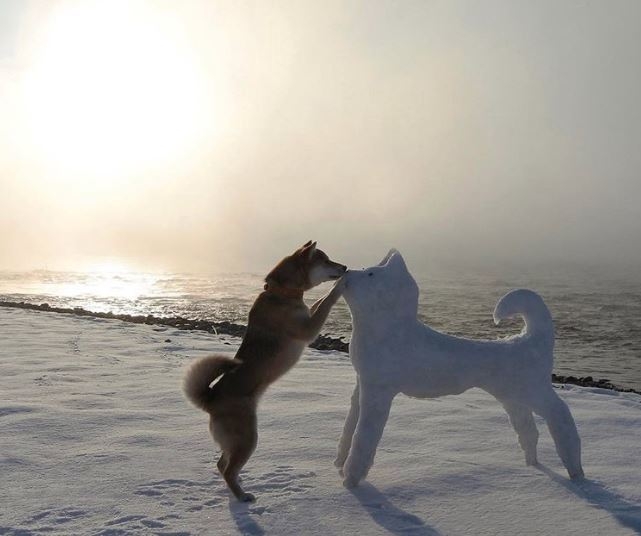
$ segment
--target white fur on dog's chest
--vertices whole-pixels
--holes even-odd
[[[284,346],[282,351],[284,360],[295,363],[299,359],[303,352],[306,346],[306,342],[302,341],[293,340]]]
[[[282,346],[279,352],[279,355],[277,361],[279,365],[278,368],[278,374],[281,375],[285,373],[297,363],[306,346],[305,342],[295,340],[291,340]]]

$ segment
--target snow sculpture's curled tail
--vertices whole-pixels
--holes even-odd
[[[520,316],[524,319],[525,325],[521,336],[533,336],[549,342],[552,347],[554,343],[554,330],[553,321],[549,310],[543,300],[537,293],[527,289],[518,289],[509,292],[499,299],[495,308],[493,315],[495,323],[498,324],[502,320],[516,316]]]
[[[243,362],[223,355],[212,355],[197,360],[190,365],[184,376],[183,389],[186,396],[194,405],[203,410],[208,411],[209,404],[212,399],[212,391],[210,387],[211,383],[217,378],[227,372],[230,372]]]

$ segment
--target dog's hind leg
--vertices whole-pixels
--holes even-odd
[[[222,474],[229,488],[237,499],[244,502],[251,502],[255,500],[254,495],[245,492],[241,487],[239,481],[239,474],[241,470],[253,453],[257,444],[257,439],[256,420],[254,418],[252,423],[244,423],[242,432],[238,434],[230,449],[225,451],[221,457],[227,461]]]
[[[359,403],[360,409],[358,419],[349,454],[344,465],[344,485],[349,488],[358,485],[361,480],[366,477],[375,457],[377,447],[383,433],[384,428],[388,418],[392,402],[396,393],[385,389],[379,386],[368,386],[361,383],[359,389]]]
[[[216,464],[217,468],[221,475],[223,474],[229,460],[226,458],[224,449]],[[217,443],[221,438],[220,433],[216,431],[216,425],[214,419],[210,414],[209,429],[211,434],[214,439]],[[219,424],[218,429],[220,430],[221,426]]]
[[[502,403],[508,415],[511,423],[518,436],[519,443],[525,454],[526,465],[537,465],[537,455],[536,448],[539,434],[533,418],[532,411],[525,405],[511,402],[509,403]]]
[[[252,455],[256,445],[239,445],[238,448],[229,454],[229,461],[223,472],[223,476],[229,488],[237,499],[243,502],[252,502],[256,499],[253,494],[245,492],[241,487],[239,481],[239,475],[240,471]]]
[[[351,406],[344,424],[342,435],[339,441],[337,456],[334,462],[334,465],[339,468],[339,472],[343,475],[343,468],[351,447],[353,435],[358,421],[360,408],[359,401],[359,390],[358,379],[351,398]]]
[[[212,431],[215,439],[220,445],[223,451],[217,465],[230,490],[238,500],[245,502],[255,501],[255,497],[251,494],[244,492],[239,482],[239,473],[251,456],[257,446],[257,427],[256,416],[252,407],[235,407],[236,411],[218,415],[216,420],[212,420]]]
[[[217,463],[217,467],[222,476],[222,474],[223,474],[228,463],[228,462],[225,456],[225,453],[223,452],[220,457]]]
[[[555,444],[557,452],[569,475],[573,479],[584,477],[581,461],[581,444],[575,422],[566,403],[551,389],[534,404],[534,410],[544,418]]]

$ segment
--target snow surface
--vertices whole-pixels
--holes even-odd
[[[307,350],[298,366],[268,390],[259,409],[259,446],[243,474],[245,488],[258,496],[255,504],[241,504],[232,499],[221,478],[214,471],[215,450],[207,428],[207,415],[184,401],[180,387],[183,368],[190,360],[213,351],[235,351],[238,339],[123,322],[3,308],[0,312],[0,534],[248,534],[301,535],[305,534],[518,535],[610,535],[641,534],[641,396],[567,385],[557,391],[572,409],[582,438],[586,481],[569,482],[545,427],[540,425],[539,468],[526,467],[506,414],[492,397],[479,390],[431,401],[397,397],[368,482],[353,490],[346,490],[332,464],[355,379],[347,355]]]

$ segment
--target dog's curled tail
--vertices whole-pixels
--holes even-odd
[[[183,383],[183,390],[186,396],[195,406],[206,411],[211,401],[212,393],[210,386],[213,381],[223,374],[231,371],[241,364],[241,361],[222,355],[211,355],[197,360],[190,365],[185,373]]]
[[[551,313],[541,297],[536,292],[526,289],[517,289],[509,292],[499,299],[496,305],[493,315],[495,324],[499,324],[501,320],[507,319],[519,315],[524,319],[525,325],[522,334],[524,336],[532,335],[540,337],[548,342],[553,346],[554,342],[554,327]]]

